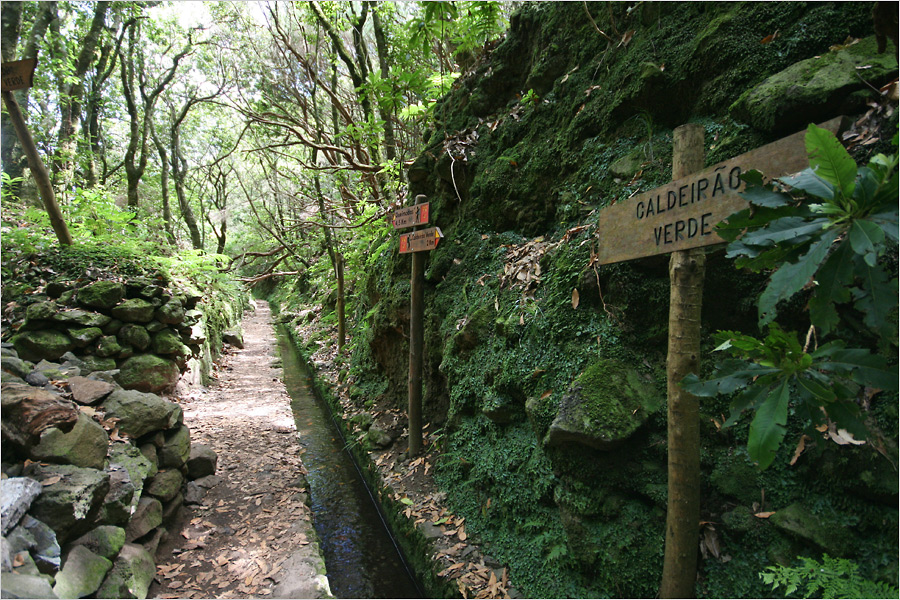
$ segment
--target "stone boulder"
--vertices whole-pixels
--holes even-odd
[[[177,354],[185,354],[184,345],[180,336],[171,329],[165,328],[154,334],[152,338],[151,349],[154,353],[166,355]]]
[[[117,332],[117,336],[121,344],[133,347],[139,351],[144,351],[151,345],[151,338],[145,327],[134,323],[130,323],[122,326]]]
[[[89,530],[102,506],[103,500],[110,486],[108,473],[98,470],[67,465],[43,465],[35,463],[26,467],[25,474],[41,483],[43,487],[42,494],[35,499],[29,513],[52,528],[62,542],[75,538]]]
[[[0,582],[0,588],[2,588],[2,598],[19,599],[17,598],[32,599],[59,598],[54,592],[46,578],[36,575],[29,575],[17,573],[4,573]]]
[[[41,330],[39,331],[29,331],[12,336],[12,342],[20,357],[26,360],[37,361],[42,359],[55,360],[75,347],[71,338],[64,333],[52,330]]]
[[[190,457],[191,445],[189,429],[182,424],[178,429],[166,432],[164,444],[158,450],[159,465],[161,469],[165,467],[179,469],[184,465]]]
[[[59,598],[82,598],[90,595],[97,591],[111,568],[113,563],[107,558],[100,556],[83,546],[75,546],[69,552],[61,571],[57,574],[53,590]]]
[[[135,544],[127,543],[123,547],[106,578],[95,595],[100,598],[146,598],[151,583],[156,573],[156,567],[152,556],[142,547]]]
[[[161,398],[155,394],[134,390],[128,390],[118,389],[111,393],[103,403],[106,413],[106,418],[119,418],[118,424],[119,430],[134,438],[138,438],[148,433],[159,430],[169,429],[176,426],[182,417],[182,410],[177,404]]]
[[[2,480],[0,484],[0,501],[2,501],[2,508],[0,508],[0,523],[2,523],[2,535],[6,536],[9,531],[18,524],[23,515],[28,511],[33,501],[42,491],[42,485],[35,480],[25,477],[14,477]]]
[[[117,337],[114,335],[108,335],[100,338],[97,342],[95,352],[98,357],[104,358],[117,357],[122,352],[123,348],[119,343]]]
[[[135,489],[131,513],[136,506],[138,499],[142,493],[145,481],[155,470],[156,466],[142,454],[138,448],[129,443],[115,443],[110,446],[109,453],[109,471],[124,470],[128,473],[128,478]]]
[[[198,479],[205,476],[215,474],[217,465],[217,454],[209,446],[202,444],[192,444],[189,457],[187,461],[188,474],[188,478],[192,480]]]
[[[36,570],[51,575],[56,573],[60,566],[61,551],[56,532],[43,522],[28,515],[25,515],[18,526],[10,533],[9,538],[12,552],[17,553],[27,550]]]
[[[840,557],[851,555],[857,548],[857,540],[851,531],[836,521],[818,516],[799,503],[795,503],[777,511],[769,517],[768,522],[778,529],[797,539],[825,552],[832,556]]]
[[[223,332],[222,337],[223,342],[230,345],[240,349],[244,349],[243,338],[241,332],[237,331],[230,330]]]
[[[58,312],[53,316],[53,320],[66,326],[93,327],[104,328],[113,319],[106,315],[79,309],[65,309]]]
[[[138,354],[129,358],[120,366],[117,381],[123,388],[137,390],[145,392],[162,392],[172,389],[180,376],[180,370],[175,362],[152,354]]]
[[[162,323],[172,325],[179,324],[185,319],[185,310],[181,301],[177,298],[171,298],[170,300],[158,308],[155,313],[155,318]]]
[[[0,359],[0,367],[2,371],[10,373],[20,378],[24,379],[31,371],[31,369],[25,361],[15,356],[5,356]]]
[[[865,98],[856,98],[857,106],[848,105],[854,91],[866,89],[870,86],[879,87],[897,75],[898,64],[895,53],[878,54],[876,39],[872,36],[835,52],[829,52],[798,62],[768,78],[742,95],[730,109],[738,120],[748,122],[761,131],[788,133],[803,129],[811,122],[819,122],[840,114],[849,114],[864,107]]]
[[[156,308],[151,302],[138,298],[133,298],[122,302],[110,311],[113,317],[127,323],[148,323],[153,319]]]
[[[93,529],[72,542],[71,546],[83,546],[98,555],[111,560],[117,556],[125,543],[126,539],[125,529],[111,525],[102,525]]]
[[[103,331],[97,327],[87,327],[85,328],[72,328],[68,329],[68,334],[77,348],[84,348],[88,346],[103,335]]]
[[[554,446],[572,442],[603,450],[609,450],[617,447],[627,440],[646,420],[650,414],[662,405],[662,400],[650,384],[635,370],[615,360],[600,360],[589,366],[575,381],[563,397],[557,414],[544,439],[545,446]]]
[[[145,488],[145,493],[163,502],[168,502],[174,499],[180,492],[185,480],[181,472],[176,469],[167,469],[169,470],[159,471]]]
[[[125,286],[121,283],[109,281],[97,281],[77,290],[76,296],[78,303],[85,307],[105,310],[110,310],[122,301],[125,295]]]
[[[103,506],[97,521],[117,526],[127,524],[139,499],[140,492],[133,483],[127,470],[119,465],[113,465],[107,471],[110,476],[110,488],[103,500]]]
[[[73,428],[68,432],[64,432],[54,426],[44,431],[38,444],[31,449],[31,455],[33,459],[96,469],[102,469],[106,459],[109,437],[105,430],[95,420],[83,413],[79,413],[78,418]]]
[[[209,475],[188,483],[184,499],[184,504],[200,504],[209,490],[217,485],[221,482],[221,477],[214,475]]]
[[[157,527],[162,524],[162,504],[158,499],[146,496],[139,500],[136,510],[132,516],[126,528],[126,540],[130,542],[142,537]]]
[[[80,376],[77,376],[68,378],[68,385],[73,397],[74,401],[79,404],[88,406],[96,404],[105,398],[115,390],[115,386],[109,383]]]

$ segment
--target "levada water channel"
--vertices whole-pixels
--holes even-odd
[[[300,443],[306,449],[302,459],[307,468],[314,527],[319,538],[332,593],[339,598],[421,598],[424,593],[411,575],[378,509],[351,456],[345,449],[344,442],[333,421],[329,408],[316,398],[311,388],[308,369],[283,328],[278,327],[278,337],[284,374],[284,383],[289,394]]]

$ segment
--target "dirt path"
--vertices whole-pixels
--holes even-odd
[[[244,316],[244,350],[231,349],[219,363],[217,381],[180,400],[193,443],[209,445],[217,454],[220,483],[210,490],[200,505],[185,506],[178,522],[169,529],[169,537],[157,553],[157,578],[150,590],[150,596],[165,598],[321,597],[324,577],[317,574],[324,570],[310,520],[311,512],[307,505],[308,491],[289,399],[280,377],[280,363],[276,362],[276,341],[267,304],[258,302],[256,311]]]

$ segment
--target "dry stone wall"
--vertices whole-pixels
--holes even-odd
[[[217,484],[215,453],[206,446],[192,445],[180,405],[155,393],[122,388],[116,370],[99,368],[97,359],[83,360],[68,350],[55,363],[43,358],[36,364],[23,359],[11,343],[2,346],[2,415],[3,437],[2,524],[2,594],[4,598],[75,598],[80,597],[145,598],[155,572],[155,551],[168,534],[165,529],[185,503],[200,503],[207,490]],[[26,354],[30,358],[46,357],[46,353]]]
[[[215,452],[203,445],[193,445],[178,402],[168,397],[182,381],[201,382],[201,364],[210,365],[210,338],[226,337],[223,332],[208,336],[200,307],[201,293],[187,289],[170,289],[151,278],[134,278],[123,281],[95,281],[82,284],[49,282],[39,296],[26,299],[24,317],[0,349],[2,368],[2,596],[12,598],[145,598],[155,573],[154,553],[183,505],[201,503],[206,492],[218,483]],[[240,340],[239,330],[226,336],[235,344]]]

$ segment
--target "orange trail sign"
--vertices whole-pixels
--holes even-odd
[[[2,91],[11,91],[33,87],[33,76],[37,62],[36,58],[21,60],[2,63]]]
[[[433,227],[428,229],[401,234],[400,241],[400,254],[434,250],[443,236],[439,227]]]
[[[430,205],[427,201],[412,206],[399,209],[393,213],[392,223],[395,230],[427,224],[429,221],[429,213]]]
[[[725,242],[714,232],[714,227],[733,213],[747,208],[748,202],[737,195],[745,186],[739,175],[751,170],[759,170],[770,179],[804,170],[808,165],[804,130],[650,191],[642,193],[603,209],[598,217],[599,257],[601,265]],[[820,125],[833,132],[838,130],[842,116]]]

